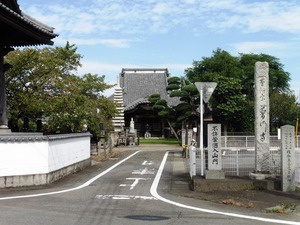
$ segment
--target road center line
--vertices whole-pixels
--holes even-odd
[[[24,195],[18,196],[2,197],[1,196],[0,201],[3,200],[19,199],[26,198],[30,198],[44,196],[59,194],[73,191],[81,189],[88,186],[95,181],[109,172],[121,164],[129,159],[141,151],[137,151],[112,166],[101,173],[92,178],[81,185],[70,189],[67,189],[59,191],[42,193],[36,194]]]
[[[272,219],[260,217],[251,216],[240,214],[223,212],[221,211],[210,210],[208,209],[195,207],[176,202],[165,198],[161,196],[157,193],[157,189],[165,164],[166,163],[169,152],[166,152],[160,166],[158,171],[152,184],[150,191],[153,197],[157,198],[157,199],[167,203],[170,204],[183,208],[194,210],[207,213],[216,214],[233,217],[252,220],[267,222],[294,225],[300,225],[300,222],[282,220]]]

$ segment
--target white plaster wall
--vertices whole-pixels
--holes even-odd
[[[45,174],[67,167],[76,163],[81,162],[90,158],[90,136],[62,136],[58,135],[56,136],[52,136],[49,140],[21,141],[6,141],[0,142],[0,177],[11,176],[33,175],[36,174]]]
[[[48,163],[49,167],[48,171],[51,172],[59,169],[90,158],[90,137],[76,137],[78,138],[58,139],[49,141],[49,159]]]
[[[39,174],[48,173],[48,141],[41,141],[39,142],[16,142],[14,143],[0,142],[0,176],[15,176],[22,175]]]

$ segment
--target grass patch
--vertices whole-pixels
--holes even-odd
[[[140,144],[168,144],[172,145],[176,144],[180,145],[179,144],[176,138],[151,138],[143,139],[145,138],[140,138]]]
[[[297,204],[289,203],[282,203],[279,205],[274,207],[268,208],[266,210],[267,213],[290,213],[294,212],[297,206]]]

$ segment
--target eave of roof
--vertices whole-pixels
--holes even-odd
[[[137,107],[138,105],[142,104],[146,104],[151,103],[145,98],[140,98],[138,99],[124,107],[124,111],[128,111],[133,109]]]
[[[53,43],[52,39],[59,36],[53,32],[54,28],[52,28],[44,24],[43,24],[22,12],[17,10],[16,6],[13,8],[8,6],[1,2],[0,3],[0,30],[3,35],[0,36],[0,45],[8,47],[8,46],[12,47],[29,46],[35,45],[46,44],[52,45]]]

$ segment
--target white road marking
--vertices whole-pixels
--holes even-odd
[[[165,164],[168,156],[168,151],[164,157],[162,161],[158,171],[152,184],[150,191],[153,197],[158,200],[180,207],[189,209],[208,213],[217,214],[245,219],[274,223],[278,223],[292,225],[300,225],[300,222],[271,219],[261,217],[257,217],[240,214],[230,213],[212,210],[185,205],[162,197],[157,193],[157,189],[163,170]],[[96,180],[103,176],[124,162],[135,155],[141,151],[137,151],[122,160],[106,170],[89,180],[83,184],[74,188],[53,192],[49,192],[37,194],[26,195],[6,197],[1,197],[0,200],[9,200],[14,199],[31,198],[36,197],[53,195],[58,194],[65,193],[81,189],[88,186]]]
[[[246,215],[241,214],[231,213],[213,210],[191,206],[176,202],[165,198],[161,196],[157,193],[157,188],[164,168],[168,155],[169,152],[166,152],[153,182],[151,187],[150,192],[155,198],[162,201],[179,207],[198,211],[207,213],[216,214],[233,217],[252,220],[261,221],[265,222],[276,223],[292,225],[300,225],[300,222],[282,220],[265,218]]]
[[[152,165],[153,163],[153,161],[145,161],[141,164],[144,165]]]
[[[105,199],[122,200],[158,200],[155,197],[151,196],[142,196],[126,195],[96,195],[96,198],[101,199]]]
[[[134,189],[137,184],[138,184],[140,180],[149,180],[149,178],[126,178],[126,180],[133,180],[135,181],[131,184],[130,185],[126,184],[120,184],[121,188],[122,187],[130,186],[130,190]]]
[[[81,185],[70,189],[67,189],[59,191],[42,193],[37,194],[23,195],[18,196],[2,197],[1,196],[0,201],[3,200],[19,199],[26,198],[31,198],[35,197],[46,196],[64,193],[73,191],[78,190],[84,188],[88,186],[95,181],[109,172],[121,164],[129,159],[141,151],[138,151],[132,154],[115,164],[111,167],[94,177]]]
[[[149,170],[146,166],[146,168],[138,170],[135,170],[131,173],[133,174],[137,175],[135,174],[142,175],[149,175],[149,174],[153,175],[155,172],[154,168]]]

